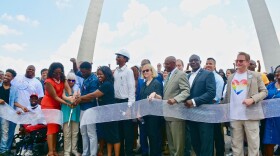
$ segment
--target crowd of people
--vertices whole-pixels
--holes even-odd
[[[190,156],[193,152],[198,156],[225,156],[224,126],[226,129],[226,134],[232,137],[231,145],[232,155],[237,156],[243,156],[245,152],[244,146],[248,146],[248,156],[257,156],[261,153],[265,156],[273,156],[275,146],[280,144],[280,117],[269,118],[261,120],[251,119],[246,116],[246,110],[264,99],[280,98],[280,66],[276,67],[274,73],[265,74],[260,72],[260,62],[251,60],[250,55],[244,52],[238,52],[233,69],[221,70],[217,71],[215,58],[208,57],[204,66],[199,56],[194,54],[189,57],[187,66],[185,71],[183,61],[172,56],[165,57],[163,71],[160,62],[155,69],[149,59],[142,59],[140,66],[136,65],[130,68],[126,65],[131,57],[127,50],[123,49],[115,53],[117,66],[114,70],[107,66],[100,66],[96,72],[92,72],[92,62],[78,62],[73,58],[69,59],[73,64],[73,69],[66,75],[63,64],[56,62],[52,63],[49,68],[41,69],[41,78],[35,78],[35,66],[31,65],[27,67],[25,75],[19,76],[14,69],[8,69],[4,72],[0,70],[0,104],[7,104],[14,108],[19,115],[35,109],[54,109],[61,110],[63,114],[63,125],[47,123],[47,134],[48,156],[58,156],[57,147],[57,133],[63,130],[64,140],[64,155],[102,156],[106,145],[108,155],[135,156],[139,129],[140,146],[139,151],[143,156],[160,156],[164,154],[174,156]],[[168,105],[183,104],[186,109],[193,109],[205,104],[209,105],[229,103],[231,122],[227,123],[209,123],[190,121],[174,118],[149,115],[133,119],[85,125],[79,128],[79,123],[85,111],[95,107],[120,103],[127,103],[128,107],[132,107],[134,102],[146,98],[150,100],[157,99],[166,100]],[[11,150],[16,124],[0,117],[1,124],[0,143],[0,156],[11,155]],[[18,155],[32,155],[32,152],[21,151]],[[78,149],[82,144],[82,150]]]

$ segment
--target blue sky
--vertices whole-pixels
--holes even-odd
[[[207,57],[214,57],[217,61],[217,68],[230,68],[237,52],[240,51],[246,51],[250,53],[253,59],[262,59],[257,37],[248,5],[246,0],[144,0],[105,0],[104,2],[95,51],[93,60],[95,68],[100,65],[104,65],[111,64],[114,69],[115,65],[115,58],[114,53],[121,48],[127,48],[131,54],[131,60],[129,65],[139,65],[142,58],[149,58],[153,64],[162,63],[165,57],[172,55],[183,60],[186,64],[190,54],[198,53],[204,61]],[[78,49],[84,23],[90,0],[31,0],[25,1],[14,0],[10,1],[0,1],[0,70],[11,68],[15,69],[18,73],[23,74],[26,67],[30,64],[34,64],[37,68],[37,76],[39,76],[38,71],[44,67],[48,67],[51,62],[58,61],[63,63],[67,72],[71,67],[69,59],[77,56]],[[266,0],[278,37],[280,34],[280,0]]]

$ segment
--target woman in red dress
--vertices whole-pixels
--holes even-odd
[[[71,90],[67,82],[66,80],[65,82],[64,68],[62,64],[57,62],[55,62],[50,65],[48,72],[47,78],[44,83],[45,87],[45,95],[41,103],[42,110],[43,109],[61,109],[61,104],[64,104],[70,106],[66,101],[62,99],[62,96],[64,89],[68,92],[68,95],[71,95]],[[47,138],[49,153],[48,151],[48,156],[58,156],[57,152],[56,151],[56,147],[57,133],[59,132],[59,128],[60,128],[58,124],[51,123],[47,123]]]

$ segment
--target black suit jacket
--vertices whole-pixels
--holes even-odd
[[[203,104],[212,104],[216,94],[216,89],[215,78],[213,72],[208,71],[203,69],[200,69],[200,70],[196,76],[192,84],[190,92],[190,97],[189,95],[188,99],[194,99],[196,106],[199,106]],[[189,78],[191,74],[189,74],[188,77]]]

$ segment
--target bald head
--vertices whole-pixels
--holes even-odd
[[[170,56],[165,59],[165,60],[176,63],[176,58],[174,56]]]
[[[189,63],[191,67],[194,72],[200,68],[201,61],[199,56],[194,54],[192,55],[191,55],[189,59]]]
[[[190,62],[192,60],[196,60],[200,61],[200,57],[198,55],[194,54],[190,56],[189,61]]]
[[[255,71],[255,69],[257,66],[255,61],[254,60],[250,60],[249,63],[248,69],[252,71]]]
[[[170,56],[166,58],[164,63],[165,69],[168,71],[166,72],[171,72],[172,70],[176,68],[176,58],[174,56]]]
[[[26,74],[24,75],[28,78],[32,78],[35,77],[35,66],[33,65],[29,65],[26,70]]]

